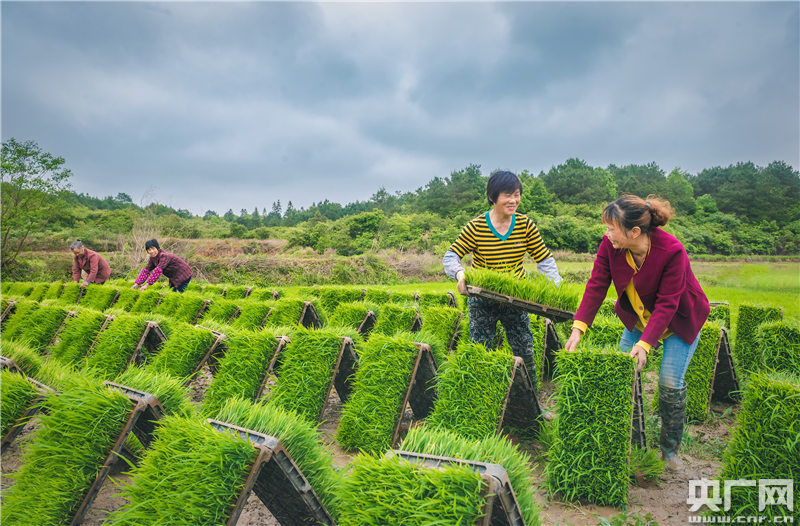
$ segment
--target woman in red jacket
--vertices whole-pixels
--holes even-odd
[[[131,288],[135,290],[138,286],[142,292],[156,282],[162,274],[168,278],[169,284],[173,291],[183,293],[186,289],[190,282],[193,274],[188,264],[182,259],[174,254],[160,249],[157,239],[146,240],[145,247],[146,251],[150,257],[147,266],[141,270],[134,284]]]
[[[78,239],[69,246],[74,255],[73,267],[72,271],[73,281],[77,283],[81,280],[82,271],[86,272],[85,282],[81,283],[81,289],[92,283],[97,284],[103,284],[110,276],[110,267],[106,260],[96,252],[88,249],[84,247],[80,239]]]
[[[645,366],[648,350],[662,342],[662,362],[659,377],[659,413],[662,419],[660,446],[668,468],[675,469],[680,463],[678,454],[685,421],[686,389],[684,378],[688,365],[697,346],[701,329],[709,314],[709,303],[693,273],[684,247],[676,238],[661,229],[675,213],[668,201],[652,196],[645,200],[637,196],[624,195],[604,208],[602,217],[607,229],[599,248],[580,306],[575,316],[571,335],[565,345],[565,350],[574,350],[586,329],[592,322],[612,282],[618,295],[614,310],[625,326],[619,348],[630,351],[630,356],[636,358],[638,372]]]

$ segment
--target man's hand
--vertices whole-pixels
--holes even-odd
[[[465,278],[465,273],[462,269],[456,273],[457,285],[457,291],[463,295],[467,295],[467,292]]]
[[[582,334],[580,330],[576,328],[573,328],[570,336],[564,346],[564,349],[568,351],[574,351],[577,347],[577,346],[580,341]]]
[[[636,371],[641,372],[646,364],[647,360],[647,355],[645,349],[639,345],[635,345],[628,355],[636,359]]]

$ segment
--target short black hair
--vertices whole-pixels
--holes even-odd
[[[510,171],[497,170],[492,172],[487,183],[487,199],[490,205],[494,205],[500,193],[512,193],[517,190],[522,191],[522,184],[518,177]]]
[[[160,250],[159,242],[155,239],[151,239],[145,242],[145,250],[147,250],[154,247],[158,250]]]

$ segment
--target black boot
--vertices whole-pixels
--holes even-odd
[[[660,436],[660,445],[663,459],[668,470],[674,471],[682,465],[678,455],[685,423],[686,395],[687,387],[677,388],[659,386],[659,411],[662,421]]]
[[[538,392],[537,373],[534,355],[532,354],[522,355],[521,358],[522,358],[532,386],[535,395],[538,399]]]

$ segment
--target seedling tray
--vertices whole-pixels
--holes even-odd
[[[11,315],[16,309],[17,300],[10,300],[0,316],[0,323],[5,321],[7,317]]]
[[[542,410],[535,395],[535,391],[528,374],[522,357],[514,356],[511,378],[496,431],[499,433],[502,427],[512,427],[526,430],[530,430],[534,433],[538,433],[541,423]]]
[[[488,463],[396,450],[392,450],[385,454],[390,457],[399,457],[407,461],[429,469],[440,469],[446,466],[467,466],[482,477],[484,484],[482,496],[485,500],[482,516],[475,526],[525,526],[520,507],[505,468],[498,464]]]
[[[225,525],[232,526],[236,524],[252,490],[282,526],[304,526],[310,524],[334,524],[333,520],[307,480],[289,454],[277,438],[212,419],[207,420],[218,431],[231,433],[251,443],[258,450],[258,454],[246,478],[243,488]]]
[[[132,404],[131,412],[118,437],[107,456],[105,461],[94,481],[87,491],[69,526],[76,526],[81,524],[85,515],[101,488],[110,470],[122,454],[125,441],[132,431],[142,444],[146,447],[151,443],[157,422],[164,414],[164,409],[155,397],[151,394],[140,391],[113,382],[105,381],[104,385],[121,392],[131,400]]]
[[[360,324],[358,328],[358,333],[366,339],[374,327],[377,321],[376,315],[372,310],[368,310],[364,318]]]
[[[436,368],[429,345],[416,342],[417,352],[409,383],[397,416],[391,444],[395,445],[398,441],[403,415],[408,404],[411,407],[414,417],[419,420],[429,415],[433,408],[435,397],[435,389],[429,389],[435,376]]]
[[[194,370],[186,384],[190,383],[195,376],[203,367],[207,362],[210,368],[212,363],[214,364],[214,372],[218,367],[220,355],[224,353],[224,342],[226,335],[210,329],[206,329],[211,331],[214,335],[215,339]],[[201,326],[196,326],[199,328],[205,328]]]
[[[332,385],[336,390],[341,402],[344,403],[349,397],[352,391],[352,384],[358,363],[358,356],[356,352],[353,340],[347,337],[342,337],[342,346],[333,371]],[[325,407],[323,406],[318,420],[322,418]],[[326,396],[326,403],[331,388],[330,384]]]
[[[34,385],[38,392],[38,394],[26,410],[15,423],[11,425],[2,438],[0,445],[0,451],[5,450],[16,438],[23,429],[25,425],[41,408],[41,402],[55,391],[51,388],[26,376],[27,381]]]
[[[57,329],[53,336],[45,348],[44,354],[47,354],[47,350],[56,343],[68,320],[73,317],[77,316],[77,311],[67,311],[67,314],[61,324]]]
[[[727,329],[722,326],[719,340],[717,345],[716,358],[711,388],[709,395],[709,400],[716,402],[734,402],[738,401],[740,387],[736,371],[735,371]]]
[[[137,345],[128,362],[128,366],[133,365],[141,365],[145,359],[145,355],[142,350],[146,350],[150,353],[154,353],[165,343],[167,338],[157,323],[149,320]]]
[[[447,292],[448,300],[447,306],[455,308],[458,308],[458,306],[454,293],[450,292]]]
[[[15,372],[17,373],[24,374],[24,372],[16,365],[14,361],[9,358],[0,356],[0,369],[7,369],[11,372]]]
[[[554,324],[551,320],[546,318],[545,321],[545,330],[543,343],[544,347],[542,370],[543,371],[542,378],[545,380],[551,380],[554,376],[556,361],[556,352],[562,349],[562,345]]]
[[[457,347],[460,337],[461,323],[463,323],[464,313],[459,311],[458,317],[454,326],[452,335],[448,343],[447,350],[449,352],[453,351]]]
[[[537,315],[548,318],[557,323],[571,321],[576,313],[536,303],[506,295],[471,285],[467,285],[467,291],[469,295],[491,300],[502,303],[509,303],[518,308]]]
[[[300,315],[298,322],[306,328],[320,328],[322,324],[321,320],[312,302],[306,301]]]
[[[192,324],[197,324],[202,318],[209,307],[212,303],[213,300],[205,299],[203,303],[199,309],[192,322]]]
[[[647,449],[646,441],[644,407],[641,374],[637,372],[633,384],[633,403],[631,441],[633,445],[641,449]]]
[[[230,324],[237,318],[238,318],[241,313],[241,308],[237,306],[237,307],[231,315],[225,322],[225,323],[229,325]]]

